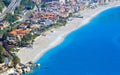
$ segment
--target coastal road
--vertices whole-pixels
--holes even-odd
[[[10,12],[14,11],[17,6],[19,6],[19,5],[21,1],[22,0],[12,0],[12,1],[9,5],[5,12],[4,13]]]
[[[22,0],[16,0],[16,2],[12,8],[11,7],[11,12],[13,12],[18,5],[19,7],[19,5],[21,1]]]

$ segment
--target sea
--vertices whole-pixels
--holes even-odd
[[[88,23],[82,27],[72,32],[65,38],[63,42],[54,48],[53,48],[46,53],[45,54],[45,55],[35,63],[41,63],[41,67],[40,68],[36,68],[32,71],[34,72],[27,75],[120,75],[120,7],[114,7],[116,8],[111,8],[102,12],[95,17]]]

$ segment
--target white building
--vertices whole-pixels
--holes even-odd
[[[59,2],[65,4],[66,2],[66,0],[59,0]]]

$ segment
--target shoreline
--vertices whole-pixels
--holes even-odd
[[[88,23],[95,17],[102,12],[108,9],[113,8],[119,6],[120,6],[120,1],[114,1],[116,2],[111,2],[107,5],[99,6],[97,8],[93,9],[86,9],[79,12],[85,17],[83,19],[79,18],[74,18],[73,20],[68,22],[66,26],[63,26],[58,29],[54,29],[56,28],[52,29],[55,31],[53,32],[52,32],[49,30],[45,32],[46,36],[43,36],[41,35],[36,38],[34,43],[33,44],[33,48],[21,48],[17,55],[20,57],[21,61],[21,63],[25,63],[24,64],[30,61],[36,62],[38,60],[48,51],[55,47],[63,42],[66,37],[67,36],[72,32],[78,29],[79,29],[84,26]]]

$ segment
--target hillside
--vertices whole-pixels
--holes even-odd
[[[0,14],[5,6],[4,2],[1,0],[0,1]]]

